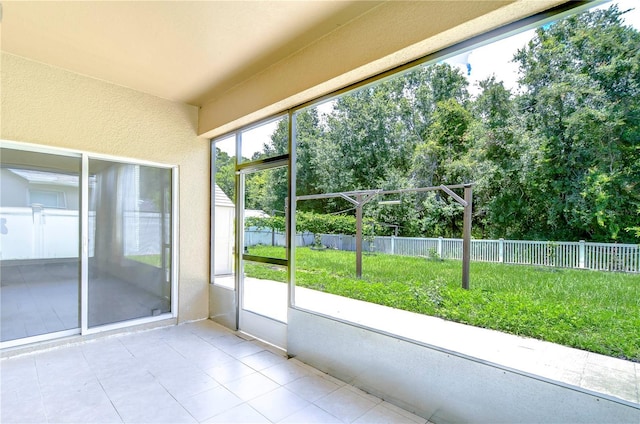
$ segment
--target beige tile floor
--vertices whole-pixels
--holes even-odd
[[[0,363],[0,402],[2,423],[195,423],[426,423],[426,419],[417,416],[329,376],[294,359],[288,359],[267,345],[238,335],[206,319],[193,323],[107,337],[67,345],[43,351],[5,358]]]

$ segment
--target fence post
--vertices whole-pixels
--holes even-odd
[[[585,241],[580,239],[579,244],[579,268],[584,270],[585,266]]]
[[[32,255],[36,257],[40,258],[44,256],[44,247],[45,243],[44,234],[44,223],[45,225],[43,205],[39,204],[32,204],[32,218],[35,237],[33,247]]]
[[[441,259],[445,259],[443,257],[442,246],[443,248],[443,237],[439,237],[438,239],[437,248],[438,257]]]
[[[504,263],[504,240],[503,238],[499,238],[499,263]]]
[[[392,255],[395,254],[395,239],[394,235],[391,235],[391,253]]]

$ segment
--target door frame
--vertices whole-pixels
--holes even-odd
[[[287,268],[287,276],[290,265],[289,254],[290,249],[286,248],[286,259],[255,256],[244,253],[244,248],[245,188],[245,177],[250,174],[263,171],[279,169],[287,166],[288,176],[288,190],[291,185],[290,155],[286,154],[270,158],[240,163],[236,163],[236,175],[235,179],[236,187],[236,226],[235,239],[236,246],[235,259],[236,313],[236,321],[238,325],[238,330],[263,340],[278,347],[286,350],[287,342],[287,323],[276,319],[244,308],[244,297],[246,292],[244,270],[244,261],[277,265]],[[290,236],[289,225],[285,227],[285,237],[289,246]],[[240,132],[237,136],[237,151],[241,151],[241,135]],[[289,297],[290,290],[287,284],[287,300],[286,307],[290,306]],[[288,204],[284,208],[288,210]]]

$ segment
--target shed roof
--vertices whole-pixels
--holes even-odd
[[[229,207],[234,208],[235,206],[234,204],[227,195],[223,192],[221,188],[216,184],[215,187],[215,206],[218,207]]]

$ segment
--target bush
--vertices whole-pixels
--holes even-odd
[[[316,234],[337,234],[354,235],[356,230],[356,220],[354,216],[348,215],[343,215],[321,214],[310,212],[297,212],[296,232],[308,232]],[[273,229],[279,231],[285,231],[285,218],[280,216],[272,217],[254,217],[246,218],[245,223],[245,228],[253,227]],[[375,235],[380,235],[381,228],[379,228],[371,218],[363,218],[363,233]]]

